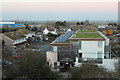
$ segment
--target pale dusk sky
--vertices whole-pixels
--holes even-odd
[[[2,3],[2,19],[5,20],[24,20],[41,21],[46,21],[51,20],[55,21],[59,20],[76,21],[82,21],[88,19],[92,21],[117,21],[118,17],[118,3],[116,2],[9,2],[4,2],[6,3]]]

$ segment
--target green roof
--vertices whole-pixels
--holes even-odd
[[[83,30],[79,30],[81,31],[77,31],[77,33],[73,35],[72,39],[73,38],[90,38],[93,39],[91,38],[95,39],[93,38],[98,39],[103,39],[103,37],[96,31],[91,31],[85,30],[87,31]]]
[[[54,44],[70,44],[70,43],[69,39],[104,39],[97,31],[93,31],[83,30],[79,30],[81,31],[76,31],[78,32],[74,33],[72,37],[67,40],[64,42],[59,42],[55,41]]]

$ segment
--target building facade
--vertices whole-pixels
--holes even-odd
[[[0,28],[5,28],[5,27],[9,28],[20,27],[25,27],[25,25],[23,24],[17,24],[14,22],[0,22]]]
[[[25,29],[16,31],[10,32],[8,32],[1,34],[0,35],[2,35],[2,40],[3,40],[5,44],[5,47],[4,50],[5,48],[4,52],[6,53],[3,53],[8,55],[9,52],[9,56],[13,56],[17,55],[17,51],[20,47],[21,48],[25,47],[28,37],[29,36],[24,36],[30,33],[28,30],[23,30]]]
[[[90,63],[94,64],[98,66],[101,66],[109,70],[113,70],[115,69],[114,64],[118,62],[117,55],[116,57],[114,53],[112,53],[111,49],[107,49],[109,46],[109,40],[106,36],[101,33],[102,32],[96,31],[79,30],[75,32],[73,33],[75,34],[70,35],[67,39],[67,40],[62,42],[58,41],[57,40],[57,39],[50,44],[53,46],[53,52],[56,52],[58,56],[58,62],[57,60],[58,64],[57,65],[60,71],[64,71],[67,70],[73,66],[79,67],[81,64],[86,63]]]

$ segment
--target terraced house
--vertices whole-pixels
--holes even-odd
[[[19,48],[25,47],[25,45],[27,40],[26,36],[27,37],[26,35],[30,33],[28,30],[24,29],[20,30],[11,32],[7,32],[0,35],[2,35],[2,39],[5,44],[4,48],[5,50],[4,49],[4,54],[8,54],[9,52],[9,55],[14,56],[12,55],[16,55],[16,50]],[[7,51],[6,52],[6,50],[7,50]]]
[[[46,56],[47,60],[49,63],[49,65],[53,65],[52,67],[58,70],[63,71],[67,70],[73,66],[75,66],[77,67],[84,63],[92,63],[98,66],[102,66],[108,70],[113,70],[115,69],[115,65],[114,64],[118,62],[117,56],[111,51],[109,43],[109,40],[105,35],[98,31],[79,30],[73,33],[72,31],[67,32],[59,37],[54,41],[50,44],[53,48],[52,52],[47,52]],[[53,56],[53,58],[57,57],[57,61],[52,60],[52,62],[50,58],[49,58],[51,53],[57,54],[59,56]]]

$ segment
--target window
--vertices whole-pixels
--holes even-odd
[[[81,41],[79,41],[78,48],[81,49]]]
[[[98,41],[98,47],[102,47],[102,41]]]
[[[79,53],[79,58],[82,58],[82,53]]]
[[[57,62],[54,62],[54,69],[57,69]]]
[[[98,52],[98,58],[102,58],[102,52]]]
[[[49,65],[49,62],[46,63]]]
[[[53,51],[57,52],[57,46],[53,46]]]

